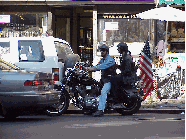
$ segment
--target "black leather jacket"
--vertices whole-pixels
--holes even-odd
[[[125,53],[124,55],[120,60],[120,66],[121,74],[125,76],[130,76],[132,73],[132,65],[133,61],[130,55]]]
[[[123,75],[123,80],[124,84],[129,85],[133,85],[136,81],[137,77],[136,73],[137,69],[133,61],[131,56],[129,54],[125,54],[120,60],[120,65],[121,63],[120,68],[122,77]]]

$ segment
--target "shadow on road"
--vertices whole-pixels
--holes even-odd
[[[34,118],[30,118],[32,117],[27,118],[23,117],[25,118],[19,117],[21,118],[17,117],[19,118],[11,119],[0,118],[0,122],[35,122],[40,121],[38,122],[45,121],[51,121],[52,120],[52,116],[51,118],[38,118],[40,117]]]

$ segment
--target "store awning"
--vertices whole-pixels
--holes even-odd
[[[163,3],[167,4],[171,5],[169,4],[174,4],[174,3],[179,5],[184,4],[185,4],[185,0],[159,0],[159,5],[163,4]]]

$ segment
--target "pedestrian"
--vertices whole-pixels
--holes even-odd
[[[115,61],[111,56],[110,58],[109,51],[109,47],[104,44],[100,48],[102,58],[103,57],[99,62],[98,64],[92,67],[86,67],[85,70],[90,71],[97,71],[101,70],[101,80],[103,84],[102,90],[101,91],[101,95],[99,97],[99,103],[98,108],[96,112],[92,114],[95,117],[102,116],[104,115],[104,111],[107,97],[107,93],[109,92],[111,88],[111,84],[110,79],[111,76],[116,74],[115,67]]]

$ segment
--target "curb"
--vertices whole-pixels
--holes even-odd
[[[144,110],[140,110],[136,113],[160,113],[175,114],[179,114],[183,112],[185,113],[185,109],[142,109]],[[82,114],[85,112],[82,110],[68,110],[64,113],[67,114]],[[112,113],[117,113],[117,112],[113,110],[114,111],[110,110],[112,111],[105,111],[106,114],[109,113],[107,114]]]

